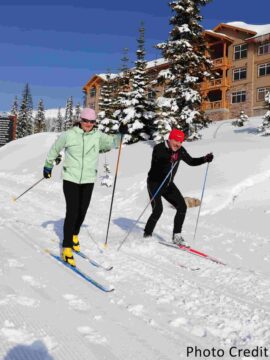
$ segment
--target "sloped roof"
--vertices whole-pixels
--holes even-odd
[[[228,36],[222,33],[216,32],[212,30],[205,30],[204,33],[205,34],[215,37],[217,37],[217,38],[226,40],[230,42],[233,42],[234,40]]]
[[[233,21],[235,22],[222,23],[218,24],[213,30],[214,32],[218,32],[219,29],[226,28],[237,29],[237,30],[245,32],[251,35],[247,40],[253,41],[251,40],[256,39],[258,40],[261,37],[269,37],[270,33],[270,24],[254,25],[256,24],[248,24],[244,22],[240,21]]]
[[[270,34],[270,24],[264,24],[260,25],[248,24],[244,22],[240,21],[236,21],[234,22],[230,22],[226,24],[233,26],[246,30],[248,30],[255,33],[253,37],[252,38],[265,35]]]

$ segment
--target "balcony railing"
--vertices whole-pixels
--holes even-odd
[[[230,67],[232,64],[230,59],[226,57],[224,57],[220,58],[212,59],[214,68],[215,68],[224,67],[222,66]]]
[[[222,87],[229,87],[231,84],[231,82],[229,78],[220,78],[216,79],[204,81],[201,84],[201,89],[202,91],[216,89],[214,88],[218,89]]]
[[[207,102],[203,102],[202,105],[202,110],[204,111],[209,110],[213,110],[226,108],[230,107],[228,106],[228,102],[225,100],[218,100],[220,101]]]

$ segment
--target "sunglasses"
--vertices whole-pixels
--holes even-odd
[[[94,124],[96,123],[96,120],[91,120],[83,119],[82,117],[81,121],[85,123]]]

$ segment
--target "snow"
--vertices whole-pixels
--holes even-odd
[[[221,359],[230,359],[229,350],[233,345],[238,349],[269,349],[270,333],[270,244],[269,231],[270,209],[270,168],[269,137],[258,136],[256,130],[262,119],[257,116],[240,128],[233,127],[230,120],[214,123],[202,131],[203,137],[201,141],[185,143],[185,147],[192,156],[200,156],[212,151],[215,157],[209,168],[196,237],[193,237],[199,208],[188,209],[183,231],[184,238],[195,248],[219,259],[228,265],[224,266],[157,243],[162,239],[171,240],[174,211],[164,200],[164,211],[152,238],[143,239],[143,229],[150,212],[149,207],[138,223],[136,221],[148,203],[146,179],[151,160],[153,142],[136,143],[122,148],[107,249],[102,246],[105,239],[112,189],[96,182],[90,206],[80,236],[82,250],[96,261],[114,266],[113,270],[105,271],[94,267],[80,258],[75,258],[80,268],[101,283],[114,286],[115,291],[109,294],[103,293],[51,258],[43,250],[48,248],[58,253],[61,239],[65,208],[61,176],[61,164],[54,168],[52,179],[43,181],[14,203],[11,198],[19,195],[42,177],[42,168],[47,151],[58,135],[51,133],[36,134],[10,143],[0,149],[0,249],[1,253],[0,276],[0,358],[4,360],[61,360],[65,359],[96,360],[137,360],[141,359],[166,360],[187,359],[187,347],[191,346],[198,349],[223,349],[225,354]],[[181,163],[175,181],[184,195],[200,199],[207,166],[191,167]],[[118,150],[112,150],[107,158],[113,174],[117,162]],[[99,174],[103,174],[105,154],[100,154]],[[133,225],[133,229],[119,251],[118,246]],[[246,359],[242,352],[234,359]],[[188,359],[195,359],[194,353]]]
[[[236,21],[232,22],[228,22],[227,24],[233,26],[249,30],[256,32],[256,35],[250,38],[254,38],[260,36],[266,35],[270,33],[270,24],[257,25],[249,24],[246,23],[241,21]]]
[[[149,69],[158,66],[162,65],[167,64],[168,61],[166,59],[162,58],[157,58],[159,59],[148,61],[146,61],[146,69]],[[107,81],[107,78],[108,74],[104,73],[103,73],[96,75],[99,76],[103,81]],[[113,79],[118,78],[116,77],[120,76],[124,74],[121,72],[117,74],[113,73],[110,73],[110,78]],[[134,68],[135,67],[131,68],[134,69]]]

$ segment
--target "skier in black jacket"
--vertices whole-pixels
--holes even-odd
[[[153,150],[151,166],[148,176],[147,182],[148,192],[151,200],[152,212],[146,224],[144,231],[144,237],[152,236],[152,233],[163,211],[162,198],[163,197],[172,205],[176,208],[176,214],[174,220],[173,236],[172,238],[174,244],[187,245],[181,234],[183,222],[184,222],[187,207],[184,199],[181,193],[174,183],[173,181],[179,165],[179,162],[182,160],[189,165],[193,166],[197,166],[213,160],[213,154],[210,153],[205,156],[197,158],[192,158],[182,146],[182,142],[184,141],[184,133],[180,130],[174,129],[170,132],[168,140],[156,145]],[[156,193],[169,172],[170,174],[157,194]]]

